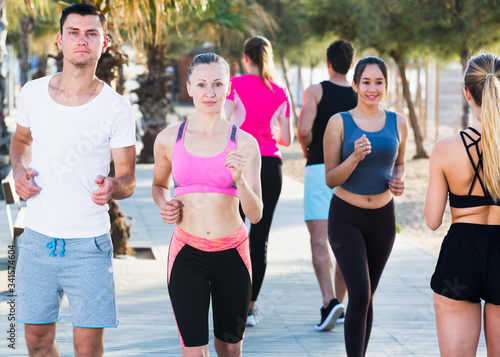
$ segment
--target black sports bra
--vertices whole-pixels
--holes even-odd
[[[479,143],[481,139],[481,135],[478,131],[471,127],[467,128],[478,136],[475,140],[464,130],[460,132],[463,143],[467,151],[468,156],[475,173],[469,191],[468,195],[464,196],[455,195],[450,190],[449,197],[450,207],[459,208],[465,208],[482,206],[493,205],[500,206],[500,202],[496,203],[487,191],[482,179],[478,172],[483,171],[482,156],[482,152],[479,151]],[[477,180],[481,186],[484,196],[471,195],[473,188]],[[474,147],[479,159],[477,164],[475,164],[469,150]],[[466,138],[470,139],[470,144],[467,144]]]

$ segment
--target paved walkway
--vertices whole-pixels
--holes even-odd
[[[315,332],[312,326],[318,322],[321,297],[311,263],[307,228],[303,221],[302,200],[303,184],[285,176],[282,195],[278,205],[270,237],[267,275],[258,301],[261,323],[256,327],[247,329],[243,350],[246,357],[273,357],[277,356],[298,357],[345,356],[342,324],[329,332]],[[137,247],[152,247],[156,260],[134,259],[114,259],[120,323],[118,329],[107,329],[105,336],[106,356],[180,356],[179,342],[165,283],[168,246],[173,227],[162,223],[158,210],[151,197],[152,165],[137,165],[138,183],[135,194],[130,198],[120,202],[121,210],[134,218],[131,245]],[[439,356],[429,280],[435,264],[436,257],[418,248],[403,237],[398,237],[380,284],[375,302],[375,314],[373,330],[367,356]],[[0,322],[0,356],[27,356],[22,324],[15,324],[15,350],[8,348],[9,308],[6,290],[6,257],[8,242],[5,212],[2,207],[0,213],[0,293]],[[63,356],[73,356],[71,318],[66,302],[62,310],[62,321],[58,324],[57,342]],[[482,342],[477,356],[486,356],[484,342]],[[211,356],[215,354],[211,344]]]

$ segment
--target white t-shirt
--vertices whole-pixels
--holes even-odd
[[[100,206],[92,202],[91,195],[98,187],[95,180],[98,175],[108,176],[111,157],[111,149],[135,145],[135,122],[129,102],[105,84],[102,90],[94,99],[80,106],[71,107],[58,104],[49,96],[49,83],[52,75],[28,83],[22,88],[18,101],[18,125],[30,128],[33,139],[31,168],[36,172],[33,182],[42,189],[38,194],[28,200],[24,225],[35,231],[55,238],[91,238],[107,233],[110,229],[108,205]]]

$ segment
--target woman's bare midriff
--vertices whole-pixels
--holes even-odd
[[[230,195],[218,193],[190,193],[181,195],[176,198],[181,206],[181,216],[177,224],[178,227],[188,233],[201,238],[212,239],[227,237],[236,231],[242,225],[242,219],[239,213],[239,201],[237,197]]]
[[[393,197],[391,192],[388,190],[380,194],[376,195],[361,195],[352,193],[339,186],[335,187],[334,194],[339,198],[350,204],[360,208],[369,209],[377,209],[383,207],[389,203]]]

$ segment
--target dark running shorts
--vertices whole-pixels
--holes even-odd
[[[489,303],[500,305],[500,225],[486,225],[463,223],[454,223],[450,228],[442,244],[436,268],[431,280],[431,288],[435,293],[456,300],[463,300],[478,303],[482,299]]]

